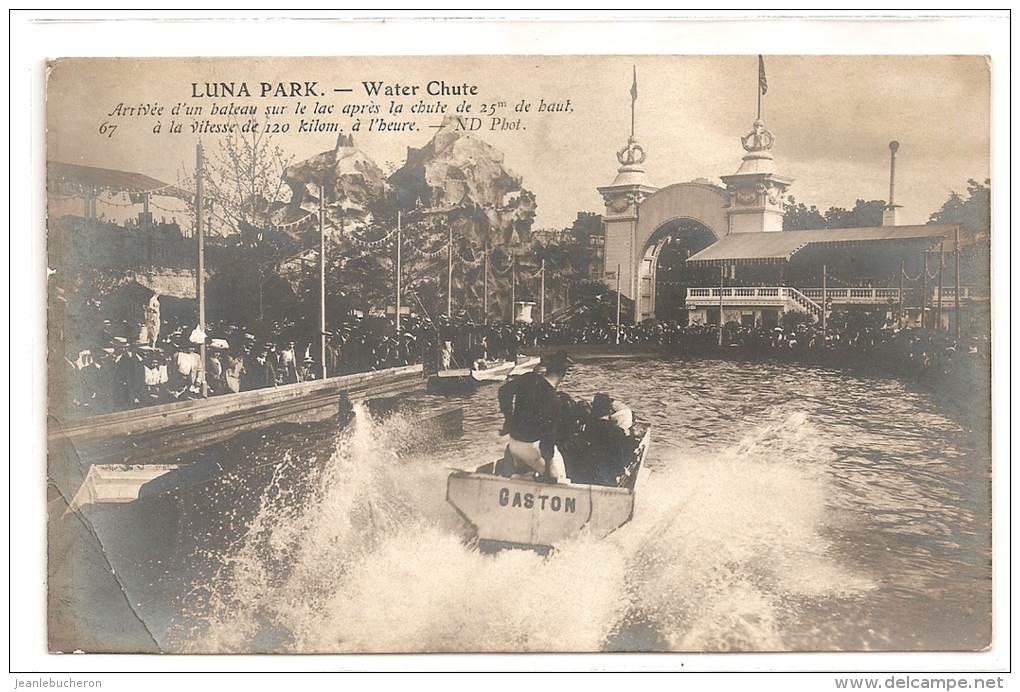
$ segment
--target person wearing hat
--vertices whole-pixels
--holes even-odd
[[[92,349],[92,363],[82,370],[83,396],[84,409],[90,415],[110,413],[114,410],[115,373],[113,364],[114,348],[108,347],[99,349]]]
[[[182,335],[178,343],[178,347],[173,354],[167,367],[168,375],[167,391],[176,399],[184,396],[185,392],[192,391],[197,388],[203,370],[203,366],[200,353],[196,351],[196,345]]]
[[[595,476],[595,484],[615,486],[632,458],[635,442],[629,433],[633,423],[632,413],[629,408],[604,393],[597,393],[593,398],[591,406],[591,423],[588,430],[591,469]]]
[[[315,361],[310,355],[306,355],[298,369],[297,374],[297,381],[300,382],[311,381],[316,379],[315,368]]]
[[[256,359],[253,369],[255,380],[255,384],[254,388],[268,388],[278,386],[278,381],[276,369],[274,364],[275,358],[275,345],[271,343],[267,343]]]
[[[296,349],[296,345],[294,341],[288,341],[285,347],[278,352],[278,374],[282,373],[283,384],[289,384],[298,382],[298,367]]]
[[[502,385],[498,393],[499,406],[504,418],[504,424],[500,434],[508,434],[510,438],[507,448],[517,471],[528,469],[556,483],[569,483],[562,456],[556,445],[561,410],[557,389],[567,371],[569,360],[565,351],[561,350],[554,354],[543,357],[539,365],[533,372],[525,374]]]
[[[245,369],[243,353],[243,349],[228,349],[223,359],[223,381],[226,393],[237,393],[241,391],[241,381],[245,374]]]
[[[631,409],[621,402],[612,398],[607,394],[601,392],[594,395],[591,406],[592,416],[597,419],[605,419],[629,435],[633,425],[633,413]]]
[[[226,384],[224,378],[224,371],[223,352],[226,342],[221,339],[212,339],[208,345],[206,357],[205,377],[209,396],[219,395],[226,392]]]

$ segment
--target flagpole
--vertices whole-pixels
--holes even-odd
[[[762,97],[767,91],[767,81],[763,58],[759,53],[759,70],[757,90],[758,108],[758,114],[757,119],[761,121]]]
[[[632,100],[631,137],[635,137],[635,108],[637,95],[636,64],[633,68],[633,80],[631,92]]]

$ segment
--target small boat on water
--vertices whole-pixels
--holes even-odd
[[[431,391],[440,392],[445,392],[470,390],[484,384],[504,382],[508,377],[513,377],[533,370],[540,363],[540,358],[536,357],[514,360],[492,360],[478,361],[473,368],[460,368],[441,370],[430,376],[427,385]]]
[[[532,476],[503,476],[504,460],[484,464],[473,471],[454,471],[448,478],[447,499],[475,529],[479,545],[484,550],[507,548],[527,548],[544,554],[564,540],[585,532],[596,538],[603,538],[633,518],[636,490],[650,472],[644,466],[650,443],[650,425],[636,424],[634,434],[637,441],[633,454],[614,486],[587,484],[558,484],[537,480]]]

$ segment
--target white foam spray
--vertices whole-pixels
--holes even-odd
[[[184,611],[177,638],[179,650],[193,652],[582,652],[620,649],[717,650],[783,650],[791,646],[785,632],[821,601],[849,597],[870,587],[866,577],[849,574],[830,553],[824,532],[828,491],[824,443],[802,413],[781,411],[743,440],[721,441],[719,454],[682,457],[667,449],[647,484],[640,491],[634,520],[603,541],[571,540],[546,557],[528,551],[478,552],[463,521],[444,500],[448,466],[464,466],[463,450],[412,455],[396,453],[415,425],[399,417],[377,424],[361,410],[324,459],[285,459],[261,497],[258,511],[243,537],[222,554],[202,604]]]

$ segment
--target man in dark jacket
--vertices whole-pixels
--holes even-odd
[[[518,470],[526,468],[558,483],[568,483],[562,455],[556,447],[558,427],[560,416],[560,402],[556,390],[566,373],[568,364],[566,351],[560,351],[555,354],[543,358],[539,366],[532,372],[511,380],[501,387],[498,394],[500,409],[504,417],[504,424],[501,433],[510,435],[508,448]]]

